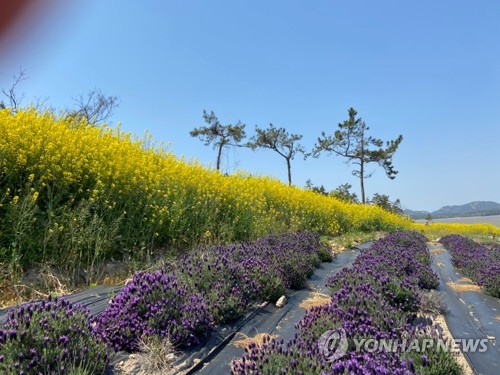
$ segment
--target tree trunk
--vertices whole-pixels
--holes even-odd
[[[292,184],[291,175],[291,164],[290,159],[286,159],[287,163],[288,178],[289,186],[293,185]]]
[[[366,204],[364,185],[364,167],[365,157],[364,159],[365,153],[365,145],[364,132],[365,128],[364,123],[362,123],[361,132],[361,148],[360,169],[360,180],[361,190],[362,204]]]
[[[361,158],[360,167],[360,179],[361,191],[362,203],[364,204],[366,203],[365,199],[364,180],[364,162]]]
[[[219,147],[218,152],[217,159],[216,168],[219,172],[220,169],[221,157],[223,145],[222,142]]]

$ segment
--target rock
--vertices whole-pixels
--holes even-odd
[[[286,305],[287,301],[287,297],[286,299],[285,295],[283,295],[277,300],[276,305],[276,307],[281,308]]]

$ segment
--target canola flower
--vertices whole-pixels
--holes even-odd
[[[98,259],[124,255],[141,258],[146,249],[190,246],[199,243],[249,240],[284,231],[311,231],[333,236],[352,231],[395,230],[411,229],[413,225],[409,219],[384,211],[378,207],[350,204],[295,187],[289,187],[274,179],[266,177],[250,177],[242,173],[226,176],[194,162],[185,162],[160,146],[153,147],[120,129],[103,126],[95,127],[85,121],[29,109],[13,113],[8,109],[0,110],[0,263],[14,261],[24,265],[46,260],[92,264]]]
[[[420,223],[413,223],[412,228],[422,233],[427,237],[436,239],[443,236],[454,234],[460,234],[464,235],[489,238],[500,236],[500,228],[491,224],[473,224],[451,223],[434,223],[427,225]]]

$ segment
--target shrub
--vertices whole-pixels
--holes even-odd
[[[316,342],[328,330],[343,328],[349,341],[349,350],[355,350],[354,339],[369,338],[382,339],[399,338],[405,330],[409,329],[409,317],[400,309],[389,304],[387,299],[382,296],[380,292],[368,284],[348,285],[333,293],[331,301],[328,305],[311,308],[297,326],[299,330],[299,336],[306,342]]]
[[[321,247],[318,235],[303,233],[286,233],[279,235],[274,235],[252,242],[235,244],[224,246],[215,246],[197,249],[181,258],[178,265],[165,267],[161,272],[174,274],[178,279],[189,285],[191,289],[204,296],[211,314],[216,324],[223,323],[237,318],[247,310],[249,304],[257,300],[275,300],[285,293],[286,288],[301,288],[320,262],[318,251]]]
[[[90,374],[100,374],[104,373],[108,360],[108,351],[104,343],[96,334],[91,325],[88,311],[78,305],[74,305],[63,299],[50,299],[39,302],[31,302],[12,309],[8,314],[7,320],[0,325],[0,371],[4,374],[33,374],[44,373],[71,374],[75,373]]]
[[[160,271],[153,273],[140,272],[135,274],[133,280],[111,301],[109,306],[96,321],[98,331],[114,350],[137,350],[138,338],[151,336],[166,337],[176,346],[188,346],[198,343],[200,338],[211,330],[214,325],[223,323],[237,318],[247,311],[250,303],[264,299],[276,299],[284,293],[286,287],[302,285],[320,261],[316,251],[320,248],[319,236],[310,233],[286,234],[271,236],[254,242],[199,248],[181,257],[177,263],[164,266]]]
[[[418,351],[406,349],[404,356],[412,362],[416,374],[423,375],[459,375],[463,373],[462,369],[456,359],[457,354],[452,351],[446,350],[436,344],[431,346],[423,344],[424,340],[433,340],[435,344],[438,339],[446,345],[452,346],[451,340],[445,343],[448,339],[443,336],[436,327],[432,326],[432,319],[429,326],[427,326],[425,330],[421,330],[418,326],[409,332],[409,337],[419,341],[419,347],[424,349]]]
[[[180,283],[174,276],[158,272],[152,273],[138,272],[119,294],[112,299],[109,306],[97,320],[97,329],[101,335],[110,345],[115,350],[123,350],[132,351],[137,349],[139,338],[154,335],[161,337],[168,337],[175,346],[188,346],[199,342],[199,337],[209,332],[212,327],[212,321],[206,302],[200,294],[193,293],[187,286]]]
[[[321,262],[332,262],[334,257],[332,251],[329,247],[328,244],[321,243],[321,245],[318,249],[317,252]]]
[[[442,238],[440,241],[449,251],[452,256],[452,261],[455,266],[463,271],[463,273],[485,288],[485,292],[500,299],[500,247],[494,247],[490,248],[484,245],[477,243],[466,237],[458,235],[450,235]]]
[[[437,277],[430,268],[430,257],[426,245],[426,240],[420,234],[407,232],[391,234],[373,244],[370,248],[359,255],[351,267],[347,268],[328,280],[328,285],[332,290],[330,304],[311,308],[297,325],[298,331],[294,339],[287,342],[266,339],[261,348],[252,344],[241,359],[233,361],[232,368],[233,374],[278,374],[282,373],[307,374],[376,374],[380,373],[401,374],[423,373],[428,374],[456,374],[459,367],[451,353],[419,353],[404,345],[398,346],[395,351],[378,351],[372,352],[363,348],[358,352],[356,343],[361,339],[391,339],[400,340],[404,337],[414,337],[418,329],[412,326],[420,301],[420,292],[422,287],[433,287],[437,285]],[[324,355],[323,349],[319,347],[319,339],[328,331],[342,328],[348,341],[345,356],[331,362]]]
[[[421,291],[419,296],[420,304],[419,309],[422,313],[436,316],[437,315],[441,315],[446,313],[447,309],[445,302],[444,302],[442,294],[433,289],[428,291]]]
[[[286,288],[299,289],[304,286],[309,276],[311,276],[315,269],[321,262],[318,251],[321,246],[319,240],[319,235],[307,232],[301,232],[296,234],[286,233],[278,236],[272,235],[260,240],[256,241],[255,244],[261,257],[278,273],[283,280]]]
[[[281,340],[274,339],[267,337],[262,346],[258,346],[253,343],[249,345],[241,359],[232,361],[232,373],[236,375],[253,375],[262,374],[266,375],[285,374],[318,375],[341,375],[348,374],[352,375],[381,374],[408,375],[412,373],[412,363],[402,358],[396,353],[347,353],[345,357],[333,362],[328,362],[318,347],[317,343],[305,341],[298,337],[285,343]]]

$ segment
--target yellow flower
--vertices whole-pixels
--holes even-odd
[[[452,230],[494,234],[500,231],[487,227],[450,227],[432,226],[422,228],[406,218],[384,211],[378,207],[346,203],[333,198],[286,185],[270,177],[252,177],[243,171],[227,177],[214,170],[206,168],[196,161],[189,162],[177,157],[160,145],[146,144],[132,135],[115,128],[89,126],[85,121],[77,122],[62,116],[57,118],[47,113],[41,114],[33,110],[23,110],[13,114],[8,111],[0,111],[0,171],[7,176],[28,175],[28,185],[20,188],[19,195],[31,188],[37,189],[34,176],[43,188],[39,191],[30,191],[33,202],[47,191],[73,198],[75,207],[83,201],[89,201],[99,214],[104,214],[98,210],[106,207],[106,215],[120,217],[125,215],[130,228],[137,227],[137,233],[162,233],[162,237],[177,239],[190,238],[194,241],[213,236],[221,228],[228,228],[254,238],[272,232],[290,230],[312,230],[335,236],[350,231],[414,229],[434,233]],[[8,202],[13,192],[9,189],[19,189],[19,185],[27,181],[20,181],[5,189],[4,200]],[[20,201],[17,194],[10,200],[14,204]]]

